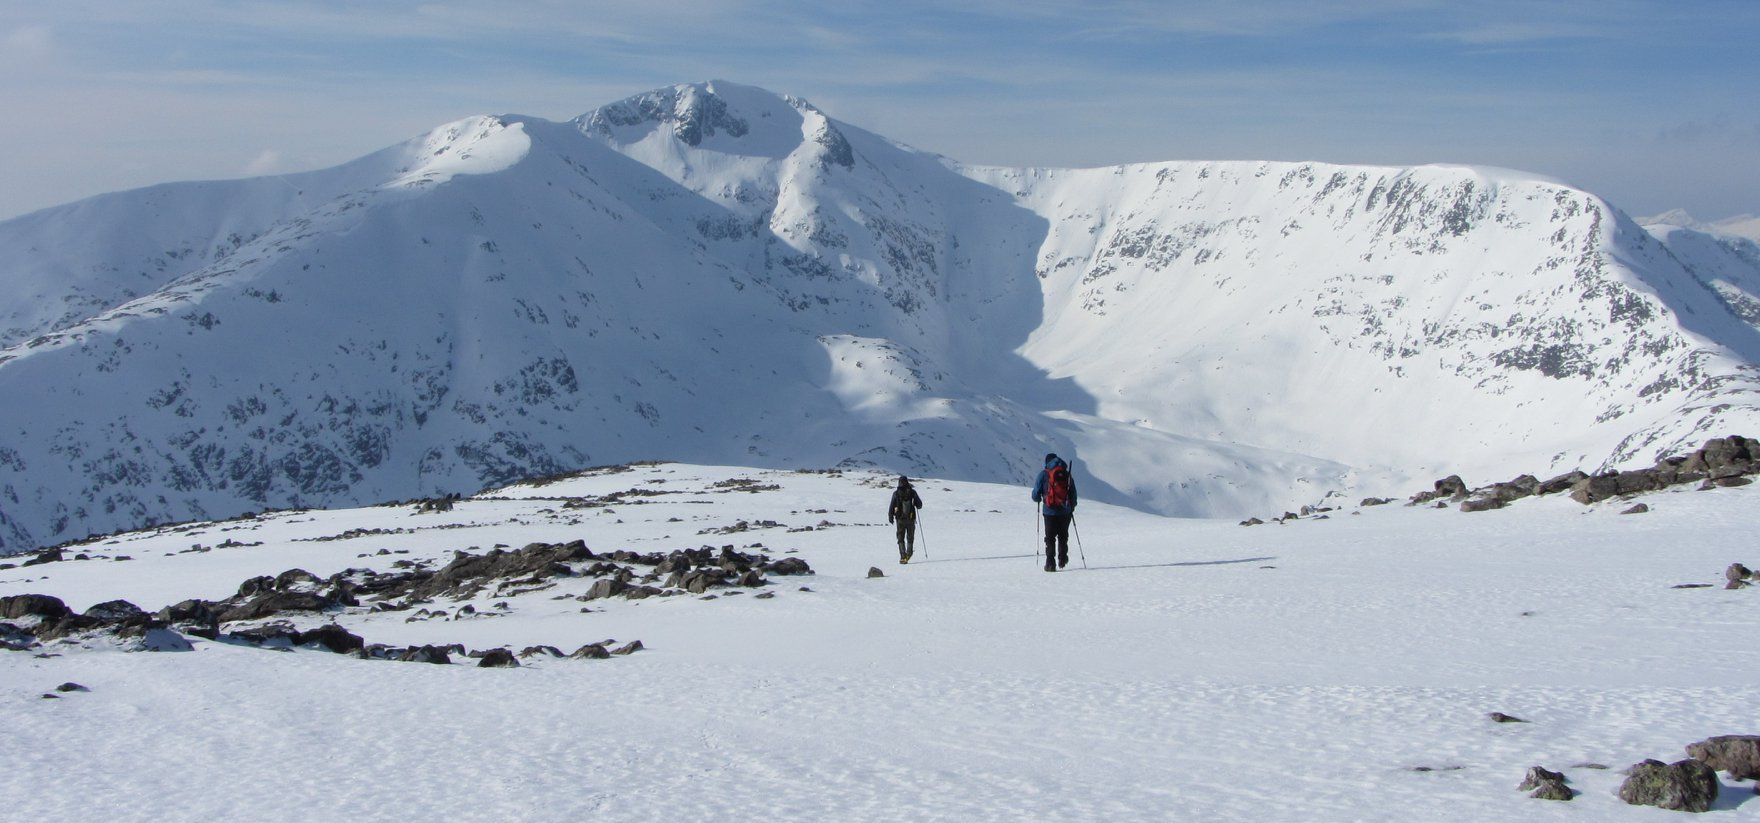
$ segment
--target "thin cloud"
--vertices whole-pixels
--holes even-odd
[[[281,153],[273,149],[266,149],[245,165],[241,172],[246,176],[261,176],[278,173],[286,170],[286,166],[283,160]]]
[[[53,55],[55,51],[55,40],[53,29],[47,25],[27,25],[12,30],[0,39],[0,61],[8,63],[23,63],[43,60]]]

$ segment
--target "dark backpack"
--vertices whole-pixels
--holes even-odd
[[[1067,466],[1059,463],[1047,469],[1047,484],[1044,499],[1045,505],[1050,508],[1067,508],[1070,501],[1070,476]]]

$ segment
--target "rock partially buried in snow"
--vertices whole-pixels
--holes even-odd
[[[877,567],[870,567],[866,576],[871,579],[876,578],[881,578],[885,577],[884,572]]]
[[[1497,711],[1493,711],[1488,714],[1488,718],[1497,723],[1528,723],[1529,721]]]
[[[261,594],[246,603],[227,610],[219,616],[220,622],[246,621],[264,618],[286,611],[321,611],[332,606],[331,602],[316,594],[305,592],[271,592]]]
[[[65,682],[56,687],[55,691],[64,693],[75,692],[89,692],[90,688],[74,682]]]
[[[1646,503],[1638,503],[1630,507],[1621,511],[1620,514],[1625,515],[1644,513],[1651,511]]]
[[[1552,771],[1540,766],[1532,766],[1517,790],[1530,792],[1529,796],[1538,799],[1568,801],[1574,797],[1575,792],[1566,786],[1566,777],[1561,773]]]
[[[153,628],[148,630],[127,650],[134,651],[167,652],[188,652],[193,650],[193,646],[188,639],[181,634],[168,628]]]
[[[363,649],[365,645],[363,638],[351,633],[339,625],[332,623],[295,635],[294,641],[296,645],[318,645],[334,653],[345,653]]]
[[[490,649],[482,655],[477,663],[478,667],[516,667],[520,665],[513,653],[506,649]]]
[[[430,645],[409,648],[400,654],[397,659],[403,662],[415,662],[424,663],[447,664],[451,662],[446,650]]]
[[[233,630],[226,636],[232,640],[247,642],[255,645],[287,648],[298,644],[299,633],[290,622],[276,621],[270,623]]]
[[[1648,805],[1670,810],[1697,812],[1707,812],[1718,796],[1719,786],[1715,771],[1709,766],[1695,759],[1685,759],[1668,765],[1651,758],[1631,766],[1627,771],[1628,776],[1617,792],[1620,799],[1631,805]]]
[[[810,575],[814,573],[806,561],[799,558],[785,558],[765,565],[763,570],[772,574],[783,576],[796,575]]]
[[[1750,735],[1724,735],[1710,738],[1687,746],[1685,751],[1694,759],[1704,763],[1714,770],[1727,772],[1732,779],[1741,780],[1760,779],[1760,736]]]
[[[1536,493],[1542,495],[1547,495],[1568,490],[1578,482],[1589,477],[1584,472],[1574,470],[1541,482],[1538,486]]]
[[[1457,475],[1451,475],[1434,482],[1432,490],[1418,493],[1411,498],[1408,505],[1415,505],[1445,499],[1452,501],[1464,500],[1468,494],[1468,488],[1463,480]]]
[[[112,600],[92,606],[82,614],[87,617],[104,622],[119,622],[145,618],[145,612],[137,606],[126,600]]]
[[[594,643],[584,645],[568,656],[573,659],[609,659],[611,653],[601,644]]]

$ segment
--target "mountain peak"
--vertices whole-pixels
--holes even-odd
[[[1636,219],[1641,225],[1670,226],[1685,228],[1700,228],[1702,224],[1692,215],[1684,209],[1677,208],[1655,215]]]
[[[759,88],[717,80],[659,88],[601,107],[576,118],[573,122],[583,133],[617,144],[637,143],[657,135],[669,135],[686,146],[738,154],[784,157],[801,143],[803,116],[824,117],[806,101]]]

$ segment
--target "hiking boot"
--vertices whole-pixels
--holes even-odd
[[[1057,564],[1058,568],[1063,568],[1067,566],[1068,560],[1067,554],[1059,554]]]
[[[912,549],[907,549],[902,556],[903,560],[907,562],[914,557],[914,548]]]
[[[1056,572],[1057,568],[1054,564],[1048,561],[1044,567],[1044,571],[1049,572]]]

